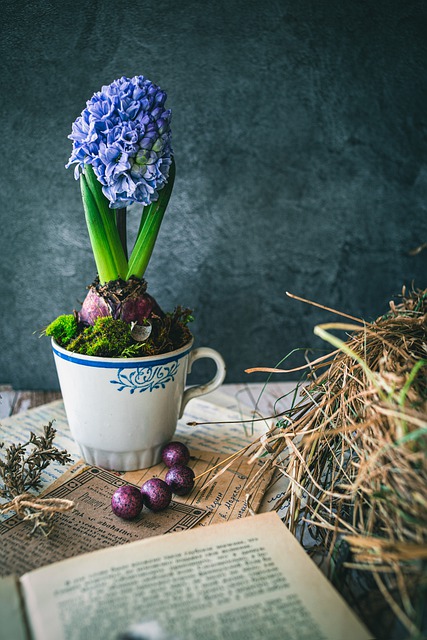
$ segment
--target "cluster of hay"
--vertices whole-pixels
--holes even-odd
[[[350,550],[345,566],[346,571],[366,575],[409,637],[420,637],[420,610],[425,604],[427,589],[427,318],[427,291],[413,291],[407,295],[404,289],[400,304],[390,303],[390,312],[370,324],[343,314],[353,322],[317,326],[315,333],[332,343],[338,350],[311,364],[308,379],[300,389],[300,399],[255,445],[255,455],[266,457],[265,471],[273,466],[290,481],[281,502],[288,504],[285,521],[290,530],[299,536],[308,531],[332,558],[339,542],[345,540]],[[344,342],[330,332],[343,329],[349,338]]]

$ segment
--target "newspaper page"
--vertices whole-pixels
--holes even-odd
[[[246,498],[246,485],[253,480],[264,465],[263,460],[257,460],[250,464],[247,458],[242,457],[228,464],[226,456],[209,451],[197,451],[192,449],[188,464],[194,471],[196,478],[194,489],[187,495],[182,497],[177,496],[173,498],[178,502],[209,510],[209,514],[199,522],[197,526],[206,526],[231,519],[246,517],[252,513],[257,512],[273,473],[272,470],[263,474],[255,484],[256,490],[249,505]],[[122,477],[131,483],[141,486],[145,481],[154,476],[164,478],[169,469],[162,463],[148,469],[130,472],[126,472]]]
[[[244,457],[237,460],[216,478],[217,466],[223,464],[225,456],[209,452],[193,451],[189,463],[198,478],[192,491],[186,497],[175,496],[170,506],[163,513],[155,514],[145,509],[137,520],[130,523],[119,519],[111,511],[111,498],[118,485],[129,483],[141,487],[144,482],[153,477],[165,477],[168,468],[162,463],[148,469],[121,474],[90,466],[80,461],[55,481],[43,496],[72,499],[76,506],[74,510],[58,517],[48,543],[39,535],[28,539],[32,524],[23,522],[16,516],[12,516],[7,522],[0,523],[0,543],[2,547],[2,556],[0,562],[0,576],[12,572],[21,574],[31,569],[104,546],[119,544],[150,535],[162,534],[168,531],[208,525],[246,516],[257,511],[272,472],[263,474],[254,497],[249,506],[246,500],[245,487],[264,464],[260,460],[250,465]]]
[[[16,574],[20,575],[32,569],[83,553],[174,531],[182,531],[195,525],[209,512],[200,506],[178,503],[173,500],[166,510],[155,513],[144,508],[139,516],[132,520],[124,520],[116,516],[111,510],[111,498],[115,490],[120,486],[128,483],[119,476],[97,467],[85,467],[78,474],[69,474],[67,481],[58,484],[45,495],[54,498],[66,498],[74,501],[76,506],[73,510],[59,516],[49,537],[38,535],[28,536],[31,526],[16,515],[0,524],[0,543],[1,547],[0,568],[0,575]]]

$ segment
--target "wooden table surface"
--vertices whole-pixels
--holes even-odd
[[[60,391],[16,391],[9,385],[2,385],[0,388],[0,419],[19,413],[28,409],[48,403],[61,398]]]

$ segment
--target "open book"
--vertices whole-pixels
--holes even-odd
[[[283,524],[275,512],[215,525],[154,537],[86,554],[23,574],[18,583],[25,619],[34,640],[181,640],[257,640],[264,637],[272,640],[364,640],[372,637]],[[0,581],[0,638],[20,640],[26,637],[24,623],[12,613],[18,613],[20,599],[10,577]]]

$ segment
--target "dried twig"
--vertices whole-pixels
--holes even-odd
[[[57,499],[39,498],[27,492],[31,489],[39,489],[42,473],[53,460],[63,465],[71,461],[71,457],[66,450],[60,450],[52,444],[56,433],[51,421],[44,428],[43,434],[38,436],[31,432],[29,440],[23,444],[12,444],[4,450],[4,459],[0,459],[0,478],[4,484],[0,488],[0,496],[9,499],[9,503],[0,507],[0,513],[6,513],[12,510],[25,520],[32,522],[33,526],[30,535],[38,531],[48,536],[52,528],[52,521],[55,514],[69,510],[75,505],[70,501]],[[33,447],[27,454],[27,447]],[[4,447],[4,443],[0,443],[0,449]]]

